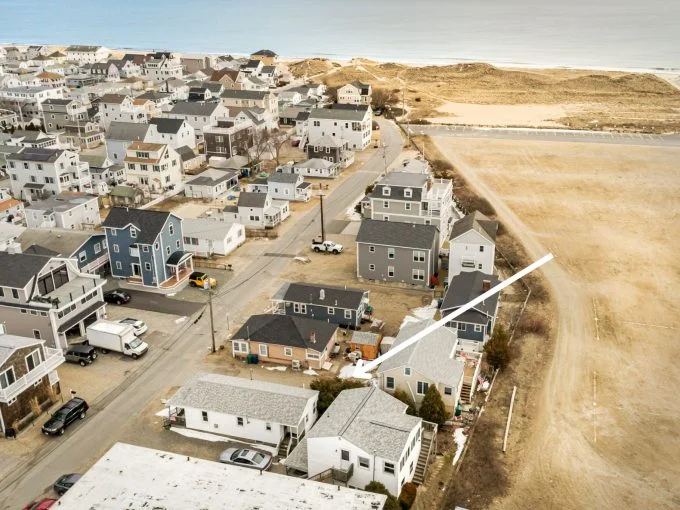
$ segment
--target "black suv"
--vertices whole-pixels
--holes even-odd
[[[65,360],[74,363],[78,363],[83,367],[93,362],[98,357],[94,347],[86,344],[71,344],[67,349],[64,355]]]
[[[63,435],[65,428],[78,419],[84,419],[89,408],[88,404],[82,398],[74,397],[55,412],[49,420],[42,426],[42,432],[46,435]]]

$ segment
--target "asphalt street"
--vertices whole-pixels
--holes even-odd
[[[185,301],[171,298],[163,295],[154,293],[129,289],[123,289],[131,295],[131,300],[128,304],[118,305],[109,303],[106,307],[111,307],[126,308],[130,309],[130,315],[133,316],[135,309],[183,316],[189,316],[195,313],[204,307],[204,303],[200,302]],[[115,285],[111,288],[118,288]]]
[[[37,452],[30,463],[19,468],[0,483],[0,508],[13,510],[21,508],[53,483],[61,474],[82,471],[93,463],[121,437],[123,432],[133,424],[136,414],[147,406],[152,399],[171,386],[180,385],[201,368],[201,362],[207,351],[205,339],[209,338],[210,328],[208,314],[199,312],[179,326],[177,331],[163,347],[151,351],[137,363],[137,367],[122,383],[92,405],[87,418]],[[262,284],[281,273],[291,259],[286,257],[271,257],[260,253],[249,265],[238,270],[226,286],[216,292],[213,300],[215,313],[215,329],[219,330],[226,322],[226,313],[236,314],[258,295]],[[380,119],[382,140],[386,145],[385,151],[379,151],[324,200],[326,224],[343,215],[351,205],[401,151],[402,141],[398,130],[393,123]],[[316,207],[300,218],[289,220],[296,222],[285,234],[265,247],[268,253],[295,253],[307,247],[309,242],[319,231],[318,209]],[[182,302],[181,307],[188,307],[187,303]]]

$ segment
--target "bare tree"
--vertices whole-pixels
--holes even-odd
[[[272,136],[271,132],[267,128],[262,130],[258,131],[254,134],[252,151],[253,153],[253,159],[258,161],[261,160],[263,155],[268,151],[271,153],[272,147]]]
[[[392,91],[384,88],[377,88],[372,91],[372,95],[371,97],[374,110],[375,109],[380,108],[384,108],[395,101],[395,97]]]
[[[280,165],[280,154],[282,149],[287,142],[291,139],[293,134],[293,130],[284,131],[282,130],[276,130],[272,132],[271,141],[271,146],[275,161],[277,166]]]

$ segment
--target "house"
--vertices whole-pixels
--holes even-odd
[[[141,205],[144,201],[145,195],[144,191],[134,186],[119,185],[112,187],[109,197],[113,207],[125,206],[124,207]]]
[[[99,211],[98,198],[94,195],[90,195],[80,192],[63,192],[42,200],[36,200],[26,207],[26,223],[29,228],[52,228],[75,229],[79,230],[92,229],[101,224],[101,217]]]
[[[439,239],[438,229],[432,225],[412,224],[364,219],[361,224],[356,240],[357,244],[357,277],[362,278],[414,285],[427,286],[434,282],[438,273]]]
[[[30,337],[25,337],[8,334],[4,331],[4,325],[0,325],[0,434],[4,437],[8,431],[18,432],[27,427],[35,418],[33,410],[36,403],[41,411],[50,407],[56,400],[56,396],[61,393],[58,374],[56,370],[65,360],[61,350],[44,346],[46,341]]]
[[[106,153],[90,154],[80,154],[81,161],[88,163],[93,185],[93,189],[97,189],[102,183],[107,185],[112,186],[125,182],[125,169],[123,165],[113,163]]]
[[[82,273],[105,275],[108,270],[108,251],[104,232],[87,232],[55,228],[48,229],[27,228],[17,237],[22,253],[36,253],[40,252],[57,257],[75,259],[78,270]]]
[[[135,97],[136,104],[140,104],[144,100],[153,102],[153,104],[150,108],[150,110],[153,114],[148,117],[150,118],[159,115],[163,111],[169,110],[171,106],[172,98],[171,94],[154,90],[149,90]]]
[[[240,75],[251,75],[258,76],[261,70],[264,66],[263,62],[260,60],[251,59],[241,66],[240,71]]]
[[[196,148],[192,148],[187,146],[181,146],[176,149],[176,151],[179,155],[182,163],[182,168],[184,172],[187,172],[199,169],[204,164],[206,159],[205,155],[198,152]]]
[[[358,510],[381,510],[387,496],[278,474],[267,471],[260,471],[148,448],[116,442],[60,499],[60,508],[96,508],[100,510],[117,510],[121,508],[145,508],[151,500],[155,506],[169,510],[182,510],[196,507],[198,501],[202,510],[226,510],[275,508],[279,510],[320,509],[326,507],[331,500],[334,508]]]
[[[180,101],[175,104],[167,115],[169,118],[185,120],[195,131],[195,143],[201,143],[203,140],[203,131],[204,127],[217,125],[218,119],[226,119],[229,115],[229,110],[219,102],[212,102],[204,103],[184,101]]]
[[[218,221],[211,219],[185,219],[182,224],[185,250],[191,253],[195,256],[208,258],[214,255],[226,256],[240,246],[246,241],[245,230],[244,226],[238,223],[229,223]]]
[[[112,278],[126,279],[127,283],[157,289],[175,289],[187,283],[189,276],[193,270],[192,254],[184,250],[182,226],[182,219],[169,212],[113,207],[103,224],[105,228]]]
[[[10,190],[6,188],[0,188],[0,222],[16,224],[20,224],[24,222],[25,216],[24,203],[13,198],[10,194]]]
[[[120,78],[125,79],[125,78],[138,77],[142,74],[142,70],[140,65],[136,64],[133,60],[109,60],[108,62],[116,67]]]
[[[31,45],[27,48],[26,52],[29,59],[33,59],[40,56],[46,57],[52,53],[50,46],[40,45]]]
[[[146,134],[145,142],[160,144],[166,144],[174,149],[184,146],[195,148],[197,144],[194,129],[186,120],[175,118],[158,118],[149,119],[149,128]]]
[[[96,63],[104,60],[111,54],[107,48],[99,46],[77,45],[68,46],[65,51],[67,60],[69,61],[78,63],[79,65]]]
[[[264,49],[256,52],[250,55],[250,60],[258,60],[262,62],[266,66],[270,66],[275,65],[278,61],[278,54],[270,50]]]
[[[0,251],[13,253],[17,253],[21,252],[21,245],[17,238],[27,229],[24,226],[7,222],[0,222]]]
[[[174,78],[178,79],[182,77],[183,73],[183,67],[180,60],[181,59],[171,58],[165,55],[159,55],[160,58],[150,58],[142,65],[143,73],[145,76],[151,79],[156,83],[160,83],[168,79]]]
[[[231,338],[233,356],[243,358],[251,354],[256,354],[259,360],[287,365],[295,365],[312,369],[321,369],[328,359],[337,339],[337,325],[324,321],[286,315],[263,314],[250,316],[245,323]]]
[[[10,174],[12,195],[17,198],[29,201],[34,201],[67,191],[83,191],[91,189],[91,179],[88,164],[80,161],[78,153],[65,150],[24,148],[21,152],[8,155],[7,160],[8,170]]]
[[[210,67],[214,58],[213,56],[198,55],[182,54],[180,58],[180,62],[183,67],[187,73],[193,73],[203,68]]]
[[[309,159],[321,159],[329,161],[331,163],[339,163],[341,169],[349,167],[354,161],[354,152],[347,149],[347,143],[338,142],[327,135],[316,140],[314,144],[306,144],[305,151]]]
[[[8,134],[9,138],[6,142],[7,145],[12,146],[16,146],[30,148],[36,148],[40,149],[45,148],[60,148],[58,137],[54,134],[50,133],[44,133],[40,131],[24,130],[16,129],[14,133]]]
[[[12,111],[4,109],[0,109],[0,130],[8,129],[12,127],[16,128],[19,124],[18,114]]]
[[[448,273],[450,278],[463,272],[470,271],[480,271],[488,275],[493,274],[494,270],[495,246],[498,223],[488,218],[479,211],[475,211],[454,224],[450,236],[449,263]]]
[[[168,79],[159,86],[159,90],[170,95],[171,100],[171,104],[176,101],[184,101],[188,100],[190,87],[182,80],[178,79]]]
[[[77,121],[76,123],[68,124],[64,126],[63,139],[67,146],[77,150],[82,149],[93,149],[105,143],[105,133],[98,123],[90,121],[82,122]]]
[[[333,108],[315,108],[310,111],[309,118],[309,132],[308,139],[309,143],[315,145],[322,137],[329,136],[337,143],[345,144],[351,150],[360,151],[365,149],[371,144],[372,128],[372,113],[370,107],[366,106],[340,107],[337,105]]]
[[[83,65],[85,66],[80,67],[91,75],[96,77],[103,81],[119,81],[121,77],[120,75],[119,68],[114,63],[109,61],[110,62],[101,62]]]
[[[453,223],[453,185],[451,179],[436,179],[427,174],[404,172],[396,170],[388,173],[376,182],[374,188],[361,202],[362,214],[364,218],[394,222],[412,223],[426,225],[433,225],[439,229],[439,241],[440,245],[447,240]]]
[[[99,102],[100,124],[107,132],[111,123],[116,121],[136,123],[145,123],[148,121],[146,111],[142,105],[135,105],[131,96],[119,94],[105,94]]]
[[[487,341],[491,338],[497,316],[501,296],[497,293],[490,297],[447,324],[448,327],[457,331],[460,346],[464,350],[474,352],[481,352]],[[499,284],[501,280],[496,276],[483,273],[478,271],[462,272],[450,279],[449,285],[441,307],[442,317],[453,312],[463,305]]]
[[[305,111],[303,112],[299,112],[295,120],[295,135],[300,141],[300,143],[305,140],[308,135],[309,129],[309,111]]]
[[[441,327],[380,364],[378,374],[380,388],[389,393],[399,390],[404,391],[419,407],[430,385],[434,385],[440,393],[448,412],[453,413],[461,396],[465,363],[456,353],[458,340],[456,331],[449,328]],[[392,348],[395,348],[434,323],[432,319],[406,324],[401,328]]]
[[[230,109],[234,107],[257,108],[263,108],[268,128],[275,129],[278,125],[278,102],[275,94],[268,91],[228,89],[222,92],[220,96],[222,104],[226,107]]]
[[[284,125],[295,126],[297,121],[298,115],[301,113],[308,113],[308,109],[306,108],[294,106],[288,106],[286,105],[279,114],[279,124]],[[283,98],[279,97],[279,103],[281,104],[282,99]],[[297,92],[296,94],[299,102],[299,95]]]
[[[133,142],[127,149],[124,161],[127,182],[147,188],[151,191],[158,192],[173,188],[181,184],[182,180],[182,162],[178,153],[169,145],[145,142]]]
[[[107,155],[114,164],[123,164],[128,147],[135,141],[141,142],[145,140],[149,126],[147,123],[135,122],[112,121],[107,131],[106,136]]]
[[[245,155],[254,143],[254,134],[255,130],[251,122],[236,123],[232,121],[222,120],[218,120],[216,126],[204,126],[203,133],[205,143],[204,148],[207,157],[216,156],[227,158],[237,155]]]
[[[301,175],[293,174],[288,174],[276,172],[271,174],[265,179],[257,179],[247,185],[246,191],[257,193],[269,193],[273,199],[308,202],[311,198],[311,183],[305,182]]]
[[[63,87],[65,86],[65,77],[57,73],[43,71],[35,76],[39,78],[41,86],[48,86],[56,88]]]
[[[418,468],[423,475],[430,452],[430,444],[438,426],[406,414],[407,405],[377,388],[372,386],[342,391],[287,459],[283,462],[287,469],[305,473],[312,479],[326,472],[328,481],[332,483],[342,483],[350,487],[364,487],[372,481],[381,482],[393,496],[399,495],[404,484],[413,480]],[[423,461],[419,460],[423,449]]]
[[[84,336],[87,325],[104,317],[105,311],[102,288],[106,281],[98,276],[79,271],[75,260],[70,257],[59,257],[26,253],[8,253],[0,252],[0,323],[4,323],[8,333],[44,340],[49,347],[62,349],[67,347],[67,335]]]
[[[226,206],[223,212],[223,221],[227,221],[234,220],[240,222],[248,228],[259,229],[269,229],[273,228],[290,216],[289,201],[275,200],[267,193],[240,192],[236,206]]]
[[[371,103],[372,88],[370,84],[366,84],[356,81],[354,81],[337,89],[337,102],[341,104],[364,105],[370,105]]]
[[[225,196],[229,190],[238,184],[238,172],[231,170],[224,170],[213,168],[208,168],[185,183],[184,191],[185,197],[214,200]]]
[[[67,125],[80,122],[86,122],[88,118],[87,106],[80,101],[73,99],[47,99],[41,103],[42,115],[42,125],[48,133],[52,132],[61,131]]]
[[[350,349],[354,352],[359,351],[363,360],[372,360],[376,358],[380,355],[380,344],[382,339],[382,335],[378,333],[357,331],[352,334],[352,337],[350,343]]]
[[[346,328],[357,329],[361,326],[361,321],[369,306],[369,290],[337,287],[317,284],[297,283],[285,283],[277,292],[272,299],[273,313],[288,316],[304,317],[332,323]]]
[[[340,169],[340,164],[326,160],[316,158],[297,163],[288,163],[277,167],[276,172],[279,173],[321,178],[334,178],[338,176]]]
[[[64,97],[64,87],[59,87],[28,85],[29,86],[20,85],[0,88],[0,107],[13,110],[19,113],[21,122],[29,121],[33,119],[40,120],[42,114],[41,105],[43,101],[51,98],[56,99],[60,99]]]

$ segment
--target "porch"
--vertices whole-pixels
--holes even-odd
[[[16,397],[28,387],[52,372],[65,361],[63,354],[61,349],[57,349],[44,347],[45,360],[20,378],[16,380],[5,388],[0,388],[0,402],[6,403],[10,400]]]

